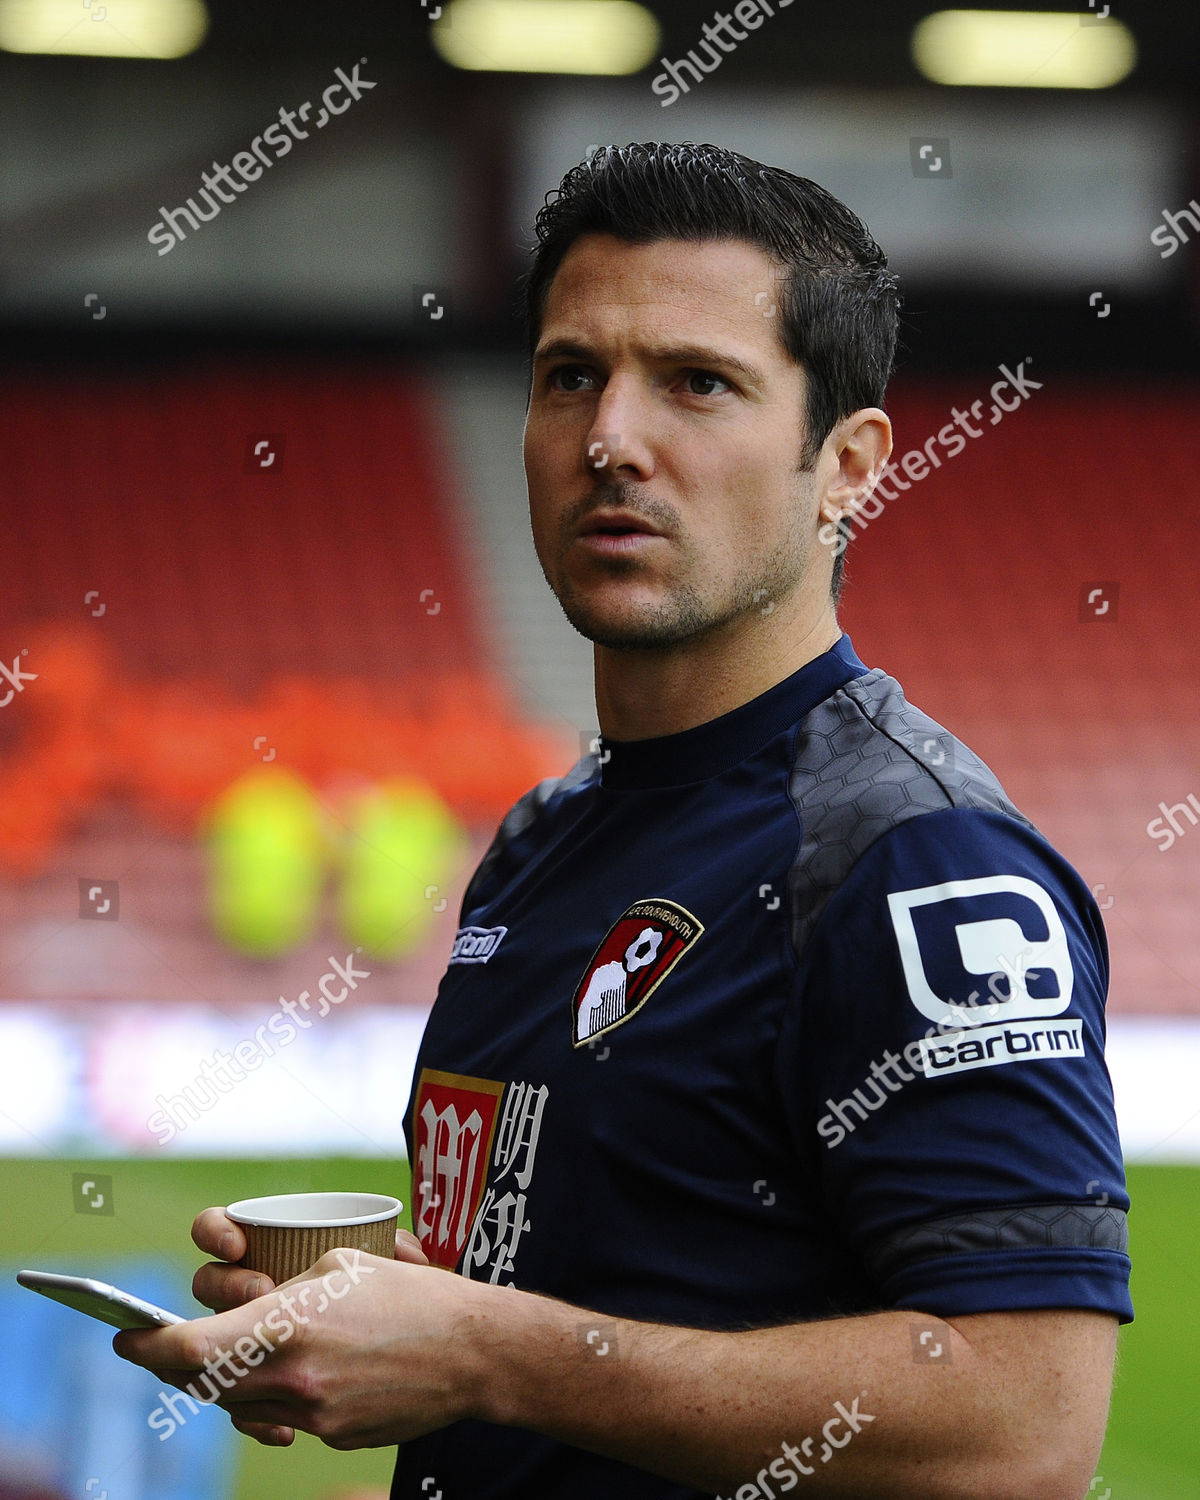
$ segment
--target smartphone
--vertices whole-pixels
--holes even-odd
[[[16,1276],[20,1284],[119,1329],[136,1329],[168,1326],[188,1320],[96,1279],[63,1274],[22,1269]]]

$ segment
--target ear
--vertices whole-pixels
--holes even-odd
[[[892,432],[890,420],[880,408],[863,408],[853,413],[837,424],[826,440],[823,458],[832,462],[832,474],[820,501],[820,515],[825,522],[832,522],[853,515],[870,495],[879,478],[892,450]]]

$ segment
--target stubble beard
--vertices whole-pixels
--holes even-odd
[[[661,602],[623,606],[617,612],[594,607],[590,594],[571,583],[562,564],[571,546],[578,518],[576,511],[566,517],[560,539],[558,583],[539,557],[544,576],[570,624],[590,642],[614,651],[654,651],[702,641],[736,625],[737,621],[770,615],[802,580],[810,564],[813,548],[803,529],[800,506],[791,513],[792,524],[781,543],[734,580],[725,601],[706,600],[693,583],[685,580],[669,584]],[[603,498],[607,504],[625,506],[661,527],[674,552],[673,567],[686,575],[693,551],[680,533],[676,513],[633,488],[618,483],[603,487]],[[635,577],[647,567],[639,557],[614,555],[592,564],[606,569],[609,577]],[[802,459],[796,470],[797,476],[812,472]]]
[[[806,570],[809,552],[793,534],[753,570],[736,578],[728,596],[720,602],[705,599],[692,582],[675,582],[660,602],[625,606],[613,611],[595,607],[589,594],[577,588],[564,577],[556,584],[543,565],[544,574],[570,624],[587,640],[611,650],[631,652],[661,650],[702,641],[736,625],[738,621],[767,617],[792,592]],[[646,566],[637,557],[607,557],[602,564],[612,577],[636,577]],[[680,550],[681,543],[676,539],[669,544]]]

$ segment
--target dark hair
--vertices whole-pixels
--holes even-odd
[[[863,407],[881,405],[895,355],[899,307],[898,282],[863,222],[834,196],[814,182],[711,144],[653,142],[601,147],[569,172],[536,214],[533,262],[519,284],[529,358],[536,348],[550,284],[570,246],[583,234],[604,232],[637,245],[664,240],[741,239],[763,250],[781,266],[779,336],[790,358],[803,365],[807,376],[806,431],[801,452],[802,467],[812,466],[827,435],[841,418]],[[845,548],[838,545],[831,588],[836,602],[841,586]]]

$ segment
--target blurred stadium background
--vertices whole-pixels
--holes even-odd
[[[1196,712],[1200,507],[1194,454],[1200,409],[1197,10],[1186,3],[1003,7],[947,23],[910,1],[776,6],[705,77],[684,63],[717,11],[673,0],[450,0],[445,4],[240,0],[0,0],[0,414],[4,586],[0,590],[0,1328],[0,1497],[136,1500],[360,1500],[386,1492],[391,1453],[336,1454],[303,1435],[289,1452],[263,1451],[204,1410],[165,1445],[145,1425],[157,1387],[110,1355],[106,1330],[15,1287],[20,1265],[98,1274],[187,1312],[195,1211],[251,1193],[338,1186],[408,1193],[401,1118],[420,1029],[443,970],[465,881],[505,809],[527,786],[572,764],[594,731],[590,647],[565,624],[531,551],[520,457],[525,378],[513,294],[541,196],[600,142],[711,140],[821,181],[863,215],[904,280],[907,309],[891,408],[899,459],[1021,366],[1041,386],[941,468],[920,470],[850,548],[843,618],[859,652],[974,746],[1097,892],[1112,943],[1110,1056],[1131,1183],[1137,1322],[1124,1333],[1110,1432],[1093,1492],[1119,1500],[1200,1497],[1200,1300],[1195,1273],[1200,1194],[1200,729]],[[233,1047],[350,953],[368,974],[344,1003],[234,1088],[199,1083],[201,1060]],[[291,110],[290,149],[203,223],[181,213],[211,169],[243,152]],[[361,85],[317,133],[307,112],[340,70]],[[665,108],[665,77],[688,84]]]

